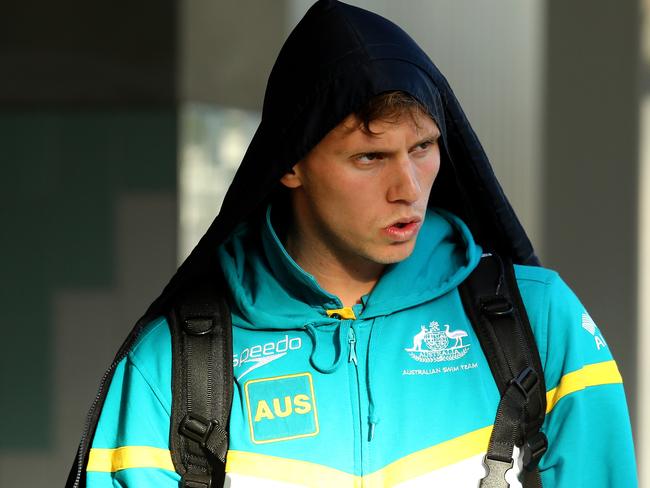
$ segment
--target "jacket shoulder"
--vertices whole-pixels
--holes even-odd
[[[521,294],[539,350],[547,379],[547,387],[556,387],[564,375],[580,370],[587,366],[612,361],[612,356],[602,333],[579,298],[557,271],[540,267],[515,265],[515,273]]]
[[[514,264],[514,268],[515,276],[518,282],[535,282],[546,285],[550,285],[555,280],[559,278],[558,272],[552,269],[539,266],[532,266],[528,265]]]
[[[171,412],[171,392],[172,356],[171,335],[169,325],[165,317],[160,316],[147,324],[134,344],[128,354],[128,360],[139,372],[149,385],[167,411]]]

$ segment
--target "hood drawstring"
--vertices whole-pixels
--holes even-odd
[[[338,335],[338,350],[335,354],[335,358],[332,364],[326,367],[318,362],[316,355],[319,343],[318,338],[322,332],[319,332],[312,322],[305,325],[305,329],[312,340],[314,347],[310,356],[310,362],[316,370],[324,374],[328,374],[332,373],[338,369],[342,363],[347,342],[348,335],[351,328],[351,321],[347,320],[337,321],[337,329],[335,333]]]
[[[369,345],[367,359],[367,378],[369,405],[368,424],[368,442],[372,441],[375,434],[375,427],[380,421],[375,402],[373,390],[375,383],[377,354],[376,349],[383,324],[386,316],[378,316],[373,322],[369,339]],[[375,384],[380,385],[381,383]]]
[[[336,326],[336,331],[338,346],[338,350],[332,363],[328,365],[322,364],[318,357],[317,353],[319,342],[322,332],[312,323],[305,324],[304,328],[309,335],[314,345],[310,358],[310,362],[315,369],[324,374],[334,373],[341,365],[345,356],[346,347],[348,348],[347,355],[347,360],[356,364],[358,360],[356,353],[356,337],[351,320],[339,320]],[[377,346],[385,317],[381,316],[374,319],[369,339],[369,347],[367,357],[367,383],[369,404],[368,417],[368,442],[372,441],[375,434],[375,429],[380,420],[375,402],[375,397],[373,390],[380,383],[375,383],[376,377]]]

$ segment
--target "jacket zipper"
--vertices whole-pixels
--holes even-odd
[[[82,474],[85,467],[84,462],[85,454],[88,449],[87,443],[88,441],[88,434],[98,404],[106,384],[108,376],[109,376],[119,363],[128,354],[125,352],[116,358],[105,372],[101,380],[99,389],[90,407],[85,423],[84,428],[77,453],[77,473],[72,488],[80,487]]]
[[[358,424],[355,429],[355,433],[354,437],[357,444],[355,448],[359,462],[361,475],[363,475],[363,456],[362,435],[363,431],[362,426],[361,403],[361,389],[358,362],[356,344],[356,333],[353,326],[351,324],[348,333],[348,340],[349,348],[348,363],[353,363],[355,380],[353,383],[354,389],[356,393],[356,402],[353,396],[352,398],[353,404],[352,406],[355,413],[356,413]],[[363,487],[363,479],[361,476],[361,487]]]
[[[92,403],[87,415],[84,426],[76,457],[77,461],[77,470],[73,484],[69,487],[67,484],[65,488],[78,488],[87,484],[81,479],[85,468],[84,461],[86,453],[89,451],[89,443],[93,441],[88,436],[92,422],[97,425],[99,419],[95,418],[97,407],[104,393],[104,389],[108,387],[107,382],[112,379],[113,373],[118,364],[126,357],[133,344],[138,338],[143,329],[144,317],[136,323],[136,325],[120,348],[116,356],[108,369],[104,372],[96,395]]]

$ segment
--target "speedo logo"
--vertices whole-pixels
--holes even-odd
[[[239,380],[252,371],[286,355],[291,351],[302,349],[302,342],[301,338],[297,337],[290,338],[285,334],[284,338],[274,342],[273,341],[260,345],[256,345],[245,348],[233,356],[233,367],[236,368],[247,364],[251,365],[237,376],[237,380]]]

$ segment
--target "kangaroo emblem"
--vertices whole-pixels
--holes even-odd
[[[421,327],[421,331],[413,337],[413,347],[405,349],[406,351],[413,352],[422,352],[422,343],[424,340],[427,330],[423,324]]]

